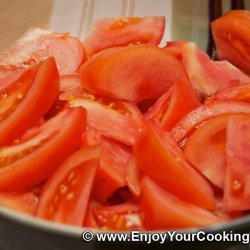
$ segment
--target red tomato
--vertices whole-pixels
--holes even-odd
[[[182,118],[188,113],[199,106],[200,106],[200,102],[198,97],[192,88],[187,78],[183,78],[174,84],[172,88],[168,91],[161,97],[160,97],[149,111],[149,112],[144,115],[146,120],[154,118],[159,121],[161,125],[164,129],[168,131]]]
[[[100,132],[99,132],[95,129],[89,126],[87,126],[84,133],[82,137],[82,145],[83,147],[89,145],[89,146],[94,145],[99,145],[101,140],[101,136],[102,136]]]
[[[74,73],[81,63],[87,59],[86,53],[79,39],[71,37],[66,33],[54,33],[50,31],[44,30],[37,28],[30,28],[24,35],[24,36],[17,41],[8,49],[0,53],[0,79],[14,69],[19,68],[24,68],[30,65],[35,64],[48,58],[49,57],[54,57],[58,68],[61,75]]]
[[[142,18],[138,17],[111,18],[104,18],[100,19],[94,24],[88,37],[83,42],[85,48],[87,52],[90,56],[104,49],[117,46],[136,45],[141,43],[148,44],[158,45],[162,38],[164,32],[165,26],[165,17],[155,16],[157,17],[146,17]]]
[[[83,89],[81,80],[79,75],[77,74],[74,74],[70,75],[65,75],[60,77],[60,93],[61,91],[60,98],[62,100],[67,100],[72,96],[77,96],[83,93],[84,90]]]
[[[0,191],[15,191],[33,186],[47,179],[51,174],[66,157],[79,148],[81,141],[81,136],[85,127],[86,114],[84,109],[80,108],[76,108],[72,109],[68,108],[46,122],[37,129],[33,137],[28,140],[23,142],[21,141],[7,147],[2,147],[0,154]]]
[[[130,192],[131,192],[133,196],[137,201],[140,197],[141,191],[141,180],[142,174],[138,166],[134,157],[132,156],[128,161],[128,163],[126,169],[126,173],[125,180]]]
[[[15,210],[19,212],[25,213],[30,215],[34,215],[38,200],[38,197],[32,192],[17,192],[7,193],[1,192],[0,195],[0,204],[8,208]]]
[[[194,43],[190,42],[174,42],[164,48],[166,50],[176,56],[183,64],[187,72],[192,85],[195,90],[202,96],[209,96],[215,93],[217,90],[232,86],[249,82],[249,77],[228,62],[226,61],[220,62],[216,62],[212,61],[206,53],[198,48]]]
[[[176,125],[171,131],[171,133],[173,137],[177,142],[181,142],[183,140],[193,132],[196,128],[198,126],[203,122],[216,116],[227,114],[231,114],[244,113],[249,114],[250,112],[250,104],[238,101],[217,101],[215,102],[209,103],[201,106],[187,114],[183,119],[179,121]]]
[[[224,185],[224,182],[226,163],[225,147],[226,141],[226,129],[228,121],[230,115],[221,115],[213,118],[200,125],[191,135],[187,140],[185,144],[184,151],[185,158],[197,169],[205,176],[214,184],[218,187],[222,189]]]
[[[139,207],[135,204],[130,202],[126,202],[121,204],[110,206],[105,206],[94,208],[93,212],[95,216],[97,222],[99,226],[100,227],[104,229],[113,230],[133,230],[141,228],[141,223],[138,212],[139,212]]]
[[[227,137],[226,150],[227,166],[225,175],[224,198],[224,206],[225,210],[230,211],[240,211],[249,210],[250,208],[250,157],[249,153],[250,147],[249,137],[250,133],[250,118],[249,114],[244,116],[230,118],[227,129]]]
[[[229,61],[248,74],[250,74],[250,57],[249,53],[250,41],[250,37],[249,33],[250,27],[250,11],[244,10],[234,10],[224,15],[216,20],[212,24],[212,30],[213,36],[216,46],[216,52],[219,58],[225,60]]]
[[[58,94],[59,82],[59,77],[55,62],[53,58],[49,58],[40,64],[36,74],[34,77],[34,71],[36,72],[36,67],[26,71],[24,73],[15,83],[11,88],[2,89],[1,92],[0,102],[1,106],[0,112],[1,116],[0,127],[0,145],[10,143],[27,129],[33,126],[37,121],[43,117],[53,104]]]
[[[223,223],[224,221],[210,212],[204,209],[198,207],[194,205],[181,200],[175,196],[172,195],[160,187],[148,177],[144,177],[142,183],[142,221],[144,226],[149,230],[172,229],[195,227],[195,228],[209,226],[214,224]]]
[[[36,213],[36,216],[45,219],[78,226],[82,226],[88,206],[89,200],[100,158],[100,147],[96,146],[90,146],[82,149],[69,156],[59,167],[53,174],[45,185],[40,197]]]
[[[238,86],[224,89],[216,93],[216,94],[214,97],[215,100],[236,100],[250,102],[250,84],[246,84],[244,85]]]
[[[122,102],[104,101],[106,100],[101,98],[98,100],[94,95],[90,95],[89,99],[82,98],[74,98],[70,101],[70,105],[74,107],[80,106],[86,108],[87,112],[87,125],[97,130],[97,133],[124,143],[128,145],[133,145],[141,130],[142,126],[142,119],[141,114],[136,105],[130,103]]]
[[[141,46],[120,47],[107,49],[90,58],[80,69],[80,74],[85,88],[95,94],[114,99],[123,100],[134,102],[139,102],[145,99],[155,99],[162,95],[166,91],[177,81],[187,74],[179,61],[173,56],[162,49],[155,46],[145,45],[139,45]]]
[[[214,209],[215,203],[213,192],[207,181],[198,173],[184,160],[182,152],[177,146],[168,133],[163,131],[162,129],[152,122],[148,122],[143,132],[134,146],[134,154],[137,161],[138,165],[142,171],[169,192],[186,201],[205,208]]]
[[[129,148],[113,140],[107,138],[101,137],[101,146],[102,150],[100,160],[100,166],[97,173],[96,177],[93,191],[93,195],[97,200],[101,201],[105,201],[112,197],[116,190],[126,185],[125,177],[126,173],[126,168],[128,163],[128,159],[132,156]]]

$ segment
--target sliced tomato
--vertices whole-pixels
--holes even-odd
[[[145,176],[142,182],[142,205],[142,221],[145,228],[150,230],[171,229],[181,229],[193,227],[193,228],[202,227],[208,226],[224,222],[224,220],[216,216],[212,213],[206,210],[201,208],[182,200],[175,196],[167,192],[159,186],[149,178]]]
[[[135,102],[139,102],[145,99],[155,99],[159,97],[173,85],[177,81],[186,75],[185,69],[176,58],[162,49],[155,46],[147,45],[139,45],[141,46],[120,47],[107,49],[90,58],[80,69],[80,74],[85,88],[95,94],[114,99],[130,101]]]
[[[197,92],[201,96],[209,96],[215,93],[217,90],[232,86],[249,82],[249,77],[243,73],[238,69],[226,61],[220,62],[216,62],[212,61],[206,53],[198,48],[194,43],[190,42],[175,42],[165,47],[165,51],[166,50],[176,56],[183,64],[188,74],[191,83],[193,87]]]
[[[197,169],[205,176],[214,184],[219,188],[223,189],[224,183],[226,163],[225,144],[226,146],[226,129],[228,121],[230,115],[221,115],[213,118],[200,125],[191,135],[187,140],[185,144],[184,151],[185,158]]]
[[[139,209],[138,205],[135,204],[130,202],[126,202],[121,204],[109,206],[101,206],[103,207],[94,208],[93,212],[95,216],[96,220],[98,224],[102,229],[117,230],[132,230],[139,229],[142,227],[141,222],[139,216]]]
[[[116,140],[124,143],[128,145],[132,145],[136,140],[141,130],[142,126],[142,118],[141,114],[136,105],[132,104],[132,103],[108,101],[96,99],[97,98],[90,94],[90,99],[80,98],[74,98],[70,101],[70,105],[74,107],[80,106],[85,108],[88,112],[87,113],[87,125],[97,130],[99,134]]]
[[[53,174],[45,185],[40,197],[36,213],[36,216],[45,219],[78,226],[82,226],[84,221],[96,173],[98,168],[101,149],[97,146],[90,146],[81,149],[70,156],[65,160]]]
[[[55,62],[53,58],[50,58],[40,64],[37,73],[34,78],[34,73],[33,68],[24,75],[19,78],[21,82],[17,81],[14,90],[9,92],[7,87],[6,92],[1,91],[2,96],[0,99],[1,107],[0,112],[2,117],[0,123],[0,145],[10,143],[27,129],[33,126],[37,121],[43,117],[53,104],[58,94],[59,82],[59,77]]]
[[[79,39],[70,36],[66,33],[57,33],[37,28],[30,28],[24,35],[24,36],[17,41],[8,49],[0,53],[0,78],[19,68],[25,68],[30,65],[37,64],[37,63],[46,59],[49,57],[54,57],[58,68],[61,75],[74,73],[79,66],[83,62],[87,59],[86,53]]]
[[[242,85],[234,87],[224,89],[216,93],[215,97],[213,98],[216,100],[237,100],[241,101],[250,102],[250,84],[244,84],[246,85]]]
[[[82,145],[83,147],[87,145],[91,146],[92,145],[96,145],[100,144],[101,140],[101,136],[102,136],[100,132],[99,132],[95,129],[89,126],[87,126],[83,135],[82,140]]]
[[[178,142],[180,142],[190,135],[196,128],[198,126],[203,122],[216,116],[227,114],[233,114],[242,113],[249,114],[250,112],[250,104],[239,101],[214,101],[216,102],[209,103],[201,106],[187,114],[183,119],[179,121],[176,125],[171,131],[171,133],[174,139]]]
[[[116,190],[126,185],[125,177],[126,171],[126,167],[128,163],[128,159],[130,158],[131,154],[130,149],[124,145],[113,140],[107,138],[101,137],[101,145],[102,151],[100,161],[100,166],[97,173],[96,177],[93,191],[93,195],[97,200],[101,201],[105,201],[112,197]]]
[[[230,119],[228,124],[227,131],[226,156],[227,160],[227,165],[225,177],[224,198],[224,206],[225,210],[230,211],[238,211],[250,210],[250,158],[249,154],[250,146],[249,140],[250,130],[250,116],[248,115],[239,117],[234,117]]]
[[[134,146],[134,154],[138,165],[143,172],[155,181],[162,187],[171,193],[186,201],[205,208],[214,209],[215,206],[215,202],[212,188],[206,180],[185,161],[182,153],[168,133],[163,131],[156,123],[148,122],[143,132]]]
[[[38,197],[32,192],[13,192],[9,193],[5,192],[0,192],[0,205],[4,206],[11,209],[15,210],[19,212],[25,213],[30,215],[34,215],[38,200]]]
[[[134,157],[132,156],[128,161],[128,163],[126,169],[126,174],[125,178],[127,186],[128,186],[129,190],[135,199],[138,200],[140,196],[141,192],[141,179],[142,175],[141,171],[138,166]]]
[[[234,10],[222,16],[216,20],[212,24],[212,30],[213,36],[216,46],[216,52],[219,58],[225,60],[229,61],[248,74],[250,74],[250,61],[249,48],[250,44],[249,40],[250,36],[249,34],[250,24],[250,11],[244,10]]]
[[[188,78],[184,77],[179,81],[174,84],[172,88],[161,97],[157,100],[153,107],[149,111],[149,112],[144,115],[146,120],[154,118],[154,119],[158,120],[163,128],[168,131],[182,118],[188,113],[199,106],[200,106],[200,102],[198,96],[192,88],[189,82]]]
[[[46,122],[34,131],[34,137],[24,142],[20,141],[15,144],[6,147],[2,147],[0,153],[0,191],[15,191],[33,186],[47,179],[51,174],[66,157],[79,148],[81,141],[81,136],[85,128],[86,116],[85,110],[79,107],[80,108],[69,108],[63,111],[56,116]]]
[[[117,46],[135,45],[143,43],[148,44],[158,45],[162,38],[164,32],[165,26],[165,17],[157,16],[149,16],[144,18],[138,17],[109,18],[103,18],[98,20],[93,26],[88,37],[83,41],[84,46],[87,52],[90,56],[106,48],[109,48]]]

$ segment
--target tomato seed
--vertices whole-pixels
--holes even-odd
[[[71,201],[69,200],[73,200],[75,196],[74,193],[70,192],[72,193],[70,193],[66,196],[66,200]]]

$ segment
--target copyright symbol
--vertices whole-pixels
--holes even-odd
[[[94,234],[90,231],[86,230],[88,231],[84,231],[82,234],[82,238],[83,240],[88,242],[93,240],[94,236]]]

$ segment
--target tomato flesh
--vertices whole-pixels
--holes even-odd
[[[205,179],[190,166],[184,159],[182,153],[168,133],[165,132],[153,123],[149,122],[145,127],[143,132],[134,146],[134,154],[139,167],[145,175],[147,175],[155,181],[162,187],[171,193],[186,201],[205,208],[214,209],[215,204],[213,192],[210,186]]]
[[[92,93],[113,99],[130,101],[133,102],[139,102],[145,99],[155,99],[162,95],[166,91],[177,81],[186,75],[185,70],[179,61],[173,56],[162,49],[155,46],[145,45],[140,46],[122,47],[107,49],[90,58],[80,69],[80,73],[84,87]]]
[[[85,128],[86,116],[85,110],[81,108],[76,108],[72,109],[68,108],[46,122],[38,128],[33,138],[26,141],[7,146],[1,148],[0,155],[0,191],[15,191],[27,188],[46,180],[51,174],[66,157],[79,148],[81,141],[81,136]],[[64,127],[60,126],[63,121]]]
[[[55,62],[53,58],[50,58],[40,64],[36,75],[32,84],[27,91],[26,95],[23,97],[23,92],[14,91],[16,96],[11,95],[7,97],[9,102],[11,102],[11,106],[7,109],[12,111],[7,114],[4,111],[5,117],[0,123],[0,145],[6,144],[11,142],[18,137],[26,130],[34,125],[37,121],[43,117],[50,108],[54,102],[58,94],[59,84],[59,77]],[[17,106],[15,101],[12,101],[13,97],[21,100]],[[30,80],[32,81],[33,73],[31,70],[32,74],[28,80],[26,80],[28,85]],[[18,91],[20,91],[20,88],[25,88],[25,84],[21,84]]]
[[[78,226],[82,226],[85,216],[96,172],[98,167],[100,155],[100,148],[97,146],[91,146],[81,149],[73,154],[63,162],[50,178],[46,184],[41,194],[36,212],[36,216],[45,219]]]
[[[220,223],[223,223],[224,221],[210,212],[206,210],[184,201],[170,194],[160,187],[148,177],[144,177],[142,183],[142,218],[143,224],[145,228],[150,230],[171,229],[178,229],[194,227],[202,227]]]

